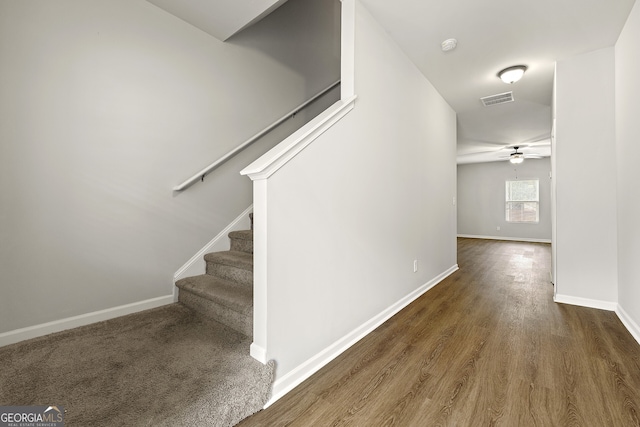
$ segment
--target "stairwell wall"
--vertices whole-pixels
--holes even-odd
[[[273,392],[276,396],[318,367],[319,356],[418,290],[456,268],[456,213],[453,201],[456,193],[456,114],[362,5],[356,1],[354,79],[357,98],[354,109],[267,180],[264,194],[268,199],[265,225],[267,238],[267,307],[266,358],[277,360],[277,377]],[[413,272],[414,260],[418,260],[418,272]]]
[[[0,176],[3,187],[0,195],[0,334],[44,324],[147,301],[160,304],[172,299],[173,273],[252,202],[251,182],[237,172],[338,98],[338,90],[256,144],[183,193],[173,195],[171,188],[339,78],[339,0],[290,0],[270,16],[223,43],[144,0],[60,0],[54,1],[0,1]]]

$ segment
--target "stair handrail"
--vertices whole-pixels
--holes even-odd
[[[248,147],[260,138],[289,119],[294,117],[297,113],[340,84],[340,79],[319,92],[311,98],[298,106],[262,130],[221,157],[217,160],[201,170],[188,179],[172,189],[177,192],[182,191],[189,187],[199,180],[204,182],[204,177],[240,152]]]

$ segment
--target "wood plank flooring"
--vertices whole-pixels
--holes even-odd
[[[241,422],[239,426],[605,426],[640,426],[640,346],[619,321],[616,313],[553,303],[553,287],[550,281],[550,246],[546,244],[465,239],[458,239],[459,270],[388,321],[270,407]]]

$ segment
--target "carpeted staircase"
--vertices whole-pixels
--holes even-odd
[[[230,251],[210,253],[204,256],[206,264],[206,274],[185,278],[177,281],[176,285],[179,289],[179,302],[208,318],[218,321],[247,336],[252,338],[253,324],[253,230],[247,230],[229,232],[230,244]]]

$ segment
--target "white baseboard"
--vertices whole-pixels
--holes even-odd
[[[229,250],[229,244],[228,235],[231,231],[240,230],[246,230],[250,229],[250,222],[249,215],[253,210],[253,205],[251,205],[236,218],[232,222],[201,249],[182,266],[178,269],[174,275],[174,282],[186,277],[204,274],[206,267],[205,262],[203,258],[205,254],[212,252],[223,251]],[[177,302],[177,289],[174,285],[174,296]]]
[[[430,281],[409,294],[350,333],[348,334],[289,372],[281,378],[277,378],[273,386],[272,396],[265,406],[265,408],[271,405],[331,361],[405,307],[438,284],[451,274],[458,270],[458,265],[456,264]]]
[[[464,238],[482,239],[493,240],[516,241],[535,243],[552,243],[551,239],[546,239],[526,238],[516,237],[494,236],[470,235],[462,234],[458,234],[457,237]]]
[[[626,312],[622,307],[621,307],[619,303],[615,311],[618,317],[636,341],[640,344],[640,327]]]
[[[264,364],[268,363],[267,362],[266,354],[266,350],[262,347],[253,343],[250,346],[250,355],[255,359],[259,361]]]
[[[168,295],[134,303],[124,305],[107,309],[41,324],[6,332],[0,334],[0,347],[11,344],[61,331],[78,327],[146,310],[173,303],[173,295]]]
[[[604,310],[611,311],[616,311],[618,304],[615,302],[596,300],[578,297],[557,294],[554,298],[555,303],[559,303],[573,305]]]

